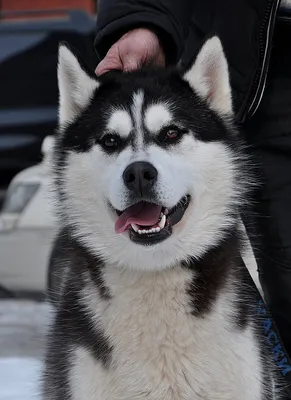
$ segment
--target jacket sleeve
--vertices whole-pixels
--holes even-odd
[[[95,40],[95,49],[100,60],[104,57],[111,46],[114,43],[125,33],[130,30],[139,27],[143,27],[148,28],[157,33],[163,45],[168,63],[173,64],[178,62],[184,47],[184,42],[188,35],[189,27],[194,0],[99,0],[98,8],[97,27],[97,32]]]

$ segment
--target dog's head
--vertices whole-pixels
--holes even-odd
[[[60,95],[60,125],[54,162],[56,182],[59,192],[61,210],[66,224],[70,225],[73,233],[88,249],[109,262],[131,268],[148,269],[162,269],[193,257],[198,258],[213,245],[217,244],[234,224],[244,185],[240,182],[239,155],[235,132],[232,127],[232,103],[227,64],[221,44],[217,37],[213,37],[204,44],[193,65],[184,75],[175,70],[145,70],[128,73],[110,73],[98,78],[86,69],[70,49],[64,45],[60,46],[58,74]]]

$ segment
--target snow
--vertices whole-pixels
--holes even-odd
[[[4,358],[0,359],[0,400],[37,400],[40,398],[39,393],[40,376],[42,364],[40,360],[33,358],[22,358],[13,357],[9,358]]]
[[[51,309],[46,303],[24,300],[0,300],[0,400],[40,400],[40,382],[42,366],[42,362],[45,345],[45,338],[51,315]]]
[[[0,300],[0,357],[17,357],[42,358],[45,346],[45,338],[51,315],[51,309],[47,303],[27,300]]]

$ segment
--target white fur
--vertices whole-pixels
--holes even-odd
[[[227,63],[220,40],[216,37],[213,37],[206,42],[199,53],[195,62],[188,72],[186,73],[184,77],[196,92],[208,102],[210,108],[220,113],[227,114],[233,113],[232,112],[231,89],[229,81],[228,67]]]
[[[102,386],[102,382],[104,382],[106,377],[106,372],[100,363],[96,361],[92,355],[84,347],[74,347],[72,351],[70,362],[71,362],[71,366],[69,378],[72,400],[99,400],[103,399]]]
[[[238,194],[235,185],[236,172],[235,161],[225,146],[219,143],[204,143],[186,136],[175,155],[170,152],[151,145],[144,154],[143,160],[150,161],[158,171],[159,200],[168,208],[172,208],[185,195],[189,193],[192,197],[192,201],[187,210],[182,221],[173,227],[173,234],[165,241],[156,246],[138,246],[130,241],[127,233],[116,235],[113,230],[117,215],[108,208],[107,203],[108,199],[114,207],[121,210],[126,207],[127,193],[122,178],[123,171],[134,159],[134,151],[128,148],[117,157],[107,156],[96,146],[88,153],[72,153],[68,158],[67,166],[64,176],[64,185],[68,195],[68,202],[64,203],[65,212],[70,216],[70,220],[77,224],[80,240],[84,240],[91,250],[97,254],[101,253],[110,262],[136,269],[162,269],[173,265],[188,256],[200,258],[210,246],[215,244],[221,239],[224,229],[228,228],[233,222],[228,212],[230,204],[234,204],[239,201]],[[95,173],[100,170],[104,172],[99,175]]]
[[[58,76],[59,88],[59,122],[61,126],[65,123],[73,121],[88,104],[94,92],[98,88],[99,84],[98,81],[93,79],[87,75],[80,66],[76,58],[66,46],[60,46],[59,51]]]
[[[143,146],[144,139],[142,125],[142,107],[144,99],[144,93],[141,91],[136,92],[138,93],[134,93],[133,98],[131,110],[132,110],[134,122],[136,133],[136,151],[139,151]]]
[[[156,273],[132,272],[115,268],[106,269],[105,281],[111,290],[113,297],[109,304],[99,298],[93,285],[89,282],[80,297],[81,305],[86,307],[89,316],[96,325],[96,329],[102,328],[114,347],[110,368],[106,370],[83,348],[76,348],[72,355],[73,367],[70,374],[74,395],[73,400],[136,400],[140,399],[157,400],[242,400],[261,399],[261,369],[259,362],[259,352],[254,340],[254,333],[251,326],[244,332],[240,331],[236,332],[231,328],[230,319],[232,312],[232,288],[231,283],[218,300],[210,314],[205,318],[189,318],[191,309],[185,292],[191,278],[191,273],[184,270],[176,269]]]
[[[168,125],[172,122],[173,118],[170,111],[166,105],[164,104],[154,104],[149,107],[148,108],[145,113],[145,125],[148,130],[153,133],[157,133],[164,127]]]
[[[123,138],[127,138],[131,132],[133,128],[133,126],[131,118],[128,112],[124,110],[114,110],[109,118],[109,120],[107,126],[107,131],[112,132],[118,134]]]

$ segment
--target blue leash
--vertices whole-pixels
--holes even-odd
[[[247,268],[244,263],[245,275],[247,284],[251,286],[254,291],[256,299],[255,308],[255,313],[258,317],[264,334],[267,347],[271,353],[279,374],[285,384],[283,388],[283,392],[281,392],[282,400],[291,400],[291,365],[290,358],[286,350],[282,341],[279,333],[271,314],[266,305],[249,272]]]

